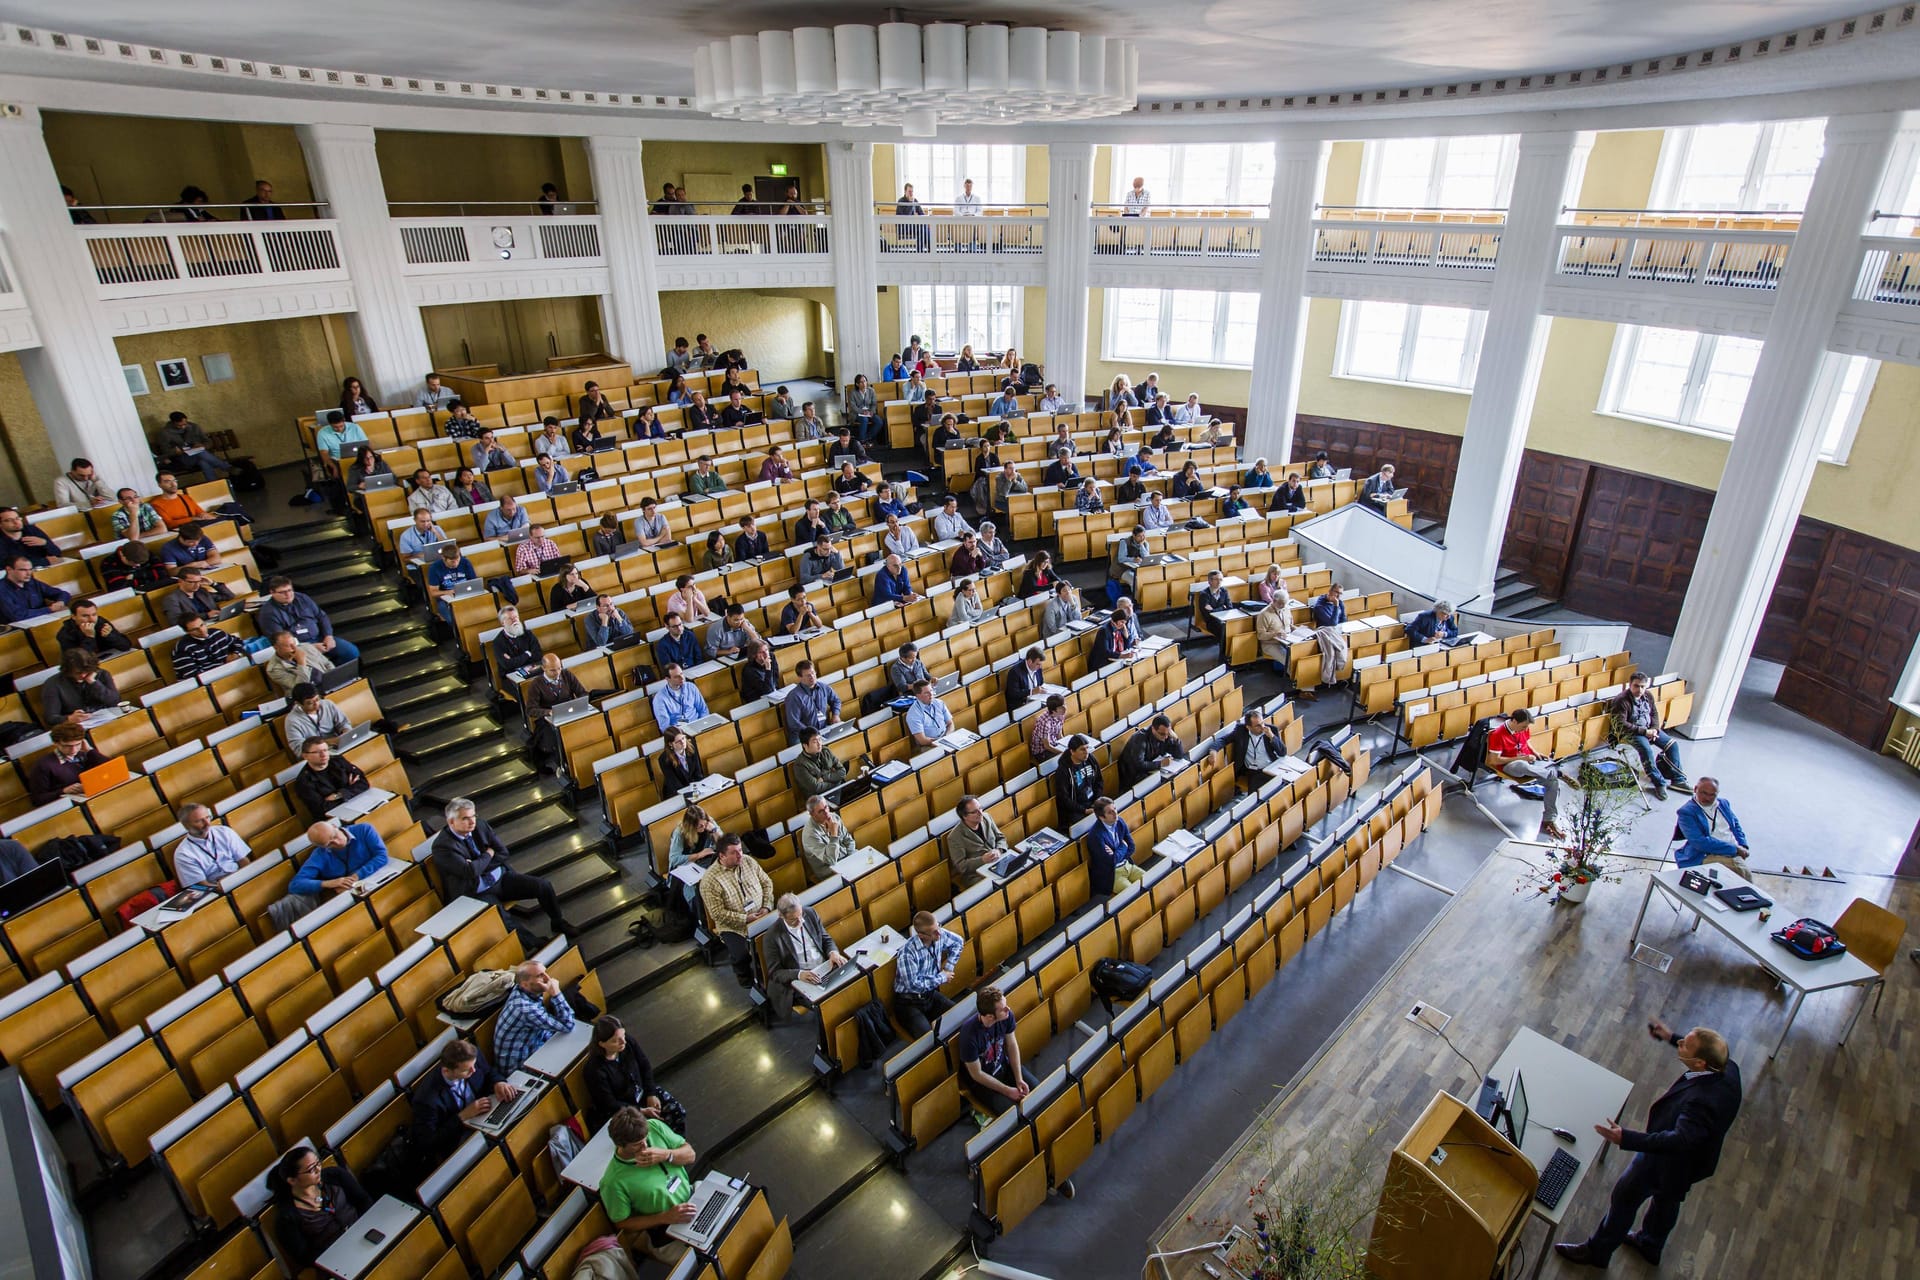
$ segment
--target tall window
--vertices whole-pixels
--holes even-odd
[[[963,346],[972,345],[977,355],[1019,346],[1021,290],[1018,286],[975,286],[913,285],[901,287],[901,340],[917,333],[935,351],[956,352]]]
[[[914,186],[916,197],[924,204],[949,204],[962,193],[964,180],[973,180],[973,193],[988,205],[1021,205],[1026,199],[1025,147],[1017,145],[944,145],[902,144],[895,148],[898,181]],[[888,199],[894,193],[878,193]]]
[[[1823,149],[1824,119],[1757,124],[1728,124],[1668,129],[1665,133],[1654,185],[1652,207],[1661,209],[1802,211]]]
[[[1510,134],[1451,138],[1406,138],[1369,142],[1364,145],[1359,199],[1362,206],[1426,208],[1506,208],[1510,195],[1517,152],[1517,137]]]
[[[1619,327],[1602,401],[1602,412],[1731,437],[1738,426],[1762,345],[1758,340],[1680,330],[1623,326]],[[1821,456],[1828,461],[1843,462],[1870,392],[1878,361],[1828,352],[1825,357],[1808,408],[1808,415],[1823,422]]]
[[[1341,331],[1335,366],[1340,375],[1457,390],[1472,390],[1484,330],[1485,312],[1468,309],[1369,301],[1343,304]]]
[[[1116,203],[1123,200],[1135,177],[1142,177],[1155,206],[1195,206],[1264,207],[1271,201],[1274,166],[1272,143],[1238,144],[1123,146],[1113,147],[1111,167],[1111,199]]]
[[[1106,289],[1102,359],[1248,367],[1252,365],[1258,301],[1257,293],[1188,290]]]

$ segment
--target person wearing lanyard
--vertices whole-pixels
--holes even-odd
[[[434,838],[430,854],[432,865],[439,871],[448,900],[472,895],[499,905],[535,899],[546,914],[554,935],[575,932],[561,914],[554,888],[548,879],[523,874],[507,864],[508,851],[490,825],[479,818],[474,800],[456,796],[445,805],[446,827]]]
[[[893,1015],[910,1039],[925,1034],[954,1004],[939,988],[953,979],[956,964],[965,944],[960,934],[940,927],[933,913],[922,909],[911,918],[911,933],[896,955]]]
[[[625,1247],[670,1265],[686,1254],[686,1246],[668,1237],[667,1226],[692,1222],[697,1211],[691,1203],[693,1184],[687,1171],[697,1158],[693,1147],[662,1120],[645,1116],[638,1108],[623,1107],[609,1120],[607,1132],[615,1151],[600,1179],[598,1193],[605,1211]]]
[[[1087,862],[1090,890],[1096,894],[1107,895],[1113,892],[1116,868],[1122,861],[1131,862],[1135,854],[1136,846],[1127,823],[1120,818],[1115,800],[1101,795],[1095,802],[1096,825],[1091,833]]]
[[[916,745],[922,749],[933,746],[935,741],[951,732],[954,727],[953,717],[943,703],[934,697],[931,681],[923,678],[912,684],[913,702],[906,711],[906,726]]]
[[[823,970],[845,964],[846,960],[814,909],[803,905],[797,895],[787,892],[778,898],[776,910],[783,927],[772,931],[768,939],[769,970],[767,992],[775,1017],[782,1020],[791,1016],[795,999],[794,982],[815,982]]]
[[[669,728],[676,724],[699,719],[709,714],[707,705],[697,686],[686,681],[683,668],[678,662],[668,665],[666,682],[653,695],[652,703],[656,719],[662,729]]]
[[[176,816],[187,833],[175,847],[173,857],[176,881],[183,886],[205,883],[212,884],[239,869],[251,857],[251,849],[239,835],[226,826],[213,824],[211,811],[204,804],[190,803],[181,808]]]
[[[1265,770],[1285,755],[1285,748],[1278,735],[1266,722],[1262,711],[1257,707],[1246,711],[1241,724],[1229,736],[1229,747],[1233,757],[1236,774],[1254,786],[1265,780]]]
[[[829,686],[818,681],[814,665],[810,660],[799,663],[795,670],[796,683],[784,701],[782,710],[790,744],[799,743],[810,732],[822,730],[841,720],[841,700]]]

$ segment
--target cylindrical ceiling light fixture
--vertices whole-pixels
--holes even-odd
[[[860,24],[844,24],[834,27],[834,34],[838,93],[845,95],[877,94],[879,90],[879,67],[877,34],[874,27]]]

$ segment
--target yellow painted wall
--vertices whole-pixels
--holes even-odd
[[[794,142],[736,143],[689,142],[649,139],[642,145],[642,162],[649,199],[657,196],[664,182],[687,183],[687,174],[724,175],[725,183],[719,184],[729,200],[736,198],[740,185],[769,174],[771,163],[787,163],[790,179],[799,182],[802,198],[810,200],[827,196],[824,152],[819,144]],[[689,191],[690,199],[702,200],[701,192]]]
[[[820,302],[831,300],[831,290],[736,290],[675,290],[659,294],[664,334],[671,343],[676,336],[691,338],[704,331],[719,348],[740,347],[762,378],[773,379],[821,376],[827,367],[822,348]]]
[[[427,332],[430,357],[435,368],[452,368],[467,364],[498,364],[504,372],[526,373],[543,370],[550,356],[594,353],[605,348],[598,296],[570,296],[545,299],[505,300],[423,307],[422,320]],[[664,362],[648,352],[637,360],[642,368]]]
[[[1660,129],[1601,133],[1596,137],[1584,175],[1578,203],[1582,208],[1642,208],[1647,207],[1664,133]]]
[[[388,201],[393,204],[458,202],[536,202],[544,182],[554,182],[564,200],[589,201],[594,198],[583,139],[497,134],[493,135],[383,130],[376,131],[376,154]],[[409,216],[425,216],[429,210],[413,209],[402,211]]]
[[[1323,181],[1322,203],[1328,205],[1353,205],[1358,203],[1364,143],[1352,141],[1332,143],[1328,149],[1327,163]]]
[[[0,501],[13,505],[49,501],[56,476],[65,469],[63,460],[55,459],[41,415],[36,407],[16,352],[0,352],[0,428],[4,433],[4,441],[0,443]]]
[[[294,203],[312,200],[304,156],[291,126],[145,117],[128,117],[49,111],[43,115],[43,133],[59,178],[87,204],[173,203],[184,185],[199,185],[215,204],[240,202],[252,196],[256,177],[272,181],[277,201]],[[138,215],[129,214],[113,220],[139,221]]]
[[[297,418],[338,400],[341,381],[353,368],[352,348],[343,315],[207,327],[125,337],[115,340],[122,363],[143,365],[152,391],[134,401],[149,434],[163,424],[171,410],[183,411],[207,430],[232,430],[237,436],[239,449],[264,467],[300,458],[301,448],[294,424]],[[156,360],[188,357],[196,385],[179,391],[160,391]],[[208,383],[202,356],[224,352],[232,357],[235,377],[230,382]]]

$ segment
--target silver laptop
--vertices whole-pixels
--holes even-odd
[[[859,456],[852,454],[835,454],[831,460],[831,465],[836,471],[844,465],[850,463],[858,467],[860,463]]]
[[[555,705],[544,713],[557,721],[567,719],[590,712],[592,708],[590,696],[580,696]]]
[[[518,1095],[509,1103],[496,1105],[483,1115],[464,1122],[470,1127],[489,1136],[499,1136],[536,1103],[544,1090],[528,1087],[523,1084]]]
[[[502,545],[509,546],[525,541],[530,535],[531,531],[530,523],[508,531],[500,536],[498,540]]]
[[[374,736],[374,729],[371,722],[350,727],[340,738],[332,749],[336,753],[345,751]]]
[[[465,579],[448,589],[448,595],[454,599],[461,599],[483,594],[489,591],[486,582],[478,578]]]
[[[718,1233],[731,1221],[735,1210],[752,1193],[747,1184],[710,1172],[696,1185],[688,1203],[695,1208],[695,1215],[691,1222],[671,1224],[666,1230],[670,1236],[702,1252],[709,1251]]]
[[[932,688],[936,696],[943,696],[959,686],[961,679],[960,674],[956,672],[947,674],[937,678],[934,682]]]
[[[399,487],[399,478],[391,472],[385,472],[365,477],[360,488],[364,491],[369,492],[379,490],[391,490]]]
[[[452,546],[457,548],[458,542],[450,538],[421,545],[414,554],[414,558],[420,561],[430,563],[438,558],[442,548]]]

